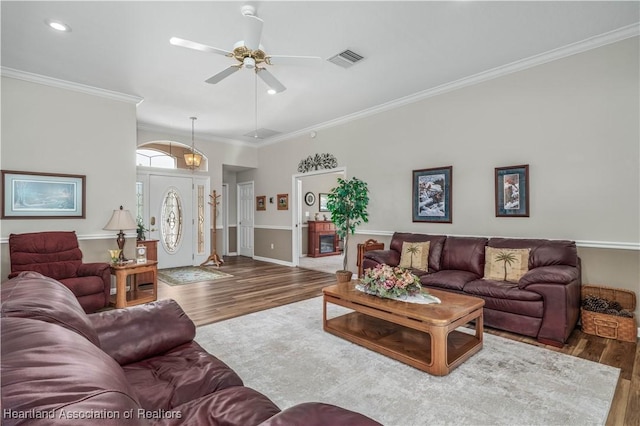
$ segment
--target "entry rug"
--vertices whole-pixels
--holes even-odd
[[[197,328],[196,341],[211,353],[225,362],[238,373],[246,385],[263,393],[283,409],[305,401],[319,401],[341,406],[364,414],[388,426],[461,425],[550,425],[605,425],[619,375],[619,369],[516,341],[484,333],[484,348],[446,376],[436,377],[323,331],[322,326],[322,298],[314,298],[303,301],[203,326]],[[327,314],[329,318],[345,313],[344,308],[328,303]]]
[[[187,267],[166,268],[158,270],[158,278],[168,284],[173,286],[213,280],[232,277],[233,275],[225,273],[221,271],[204,267],[187,266]]]

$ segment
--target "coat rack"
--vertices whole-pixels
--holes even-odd
[[[225,261],[217,254],[216,249],[217,242],[216,233],[216,226],[217,210],[218,198],[222,195],[216,195],[215,189],[209,196],[210,200],[207,204],[211,205],[212,213],[212,218],[213,225],[211,233],[212,235],[212,242],[211,244],[212,250],[210,255],[205,262],[204,262],[199,266],[205,266],[208,262],[212,262],[215,266],[220,267]]]

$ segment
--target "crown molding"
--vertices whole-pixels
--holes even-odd
[[[136,96],[94,87],[41,75],[5,67],[0,67],[0,75],[7,77],[63,89],[79,92],[114,100],[124,102],[131,103],[138,105],[143,102],[144,98]]]
[[[491,69],[419,92],[367,109],[332,120],[296,131],[274,137],[267,140],[258,147],[262,147],[309,134],[312,131],[316,131],[340,125],[426,99],[503,76],[567,57],[640,35],[640,24],[636,23],[596,36],[536,55],[498,67]]]
[[[191,132],[183,131],[176,129],[143,122],[137,122],[137,130],[159,133],[170,136],[181,138],[187,138],[189,141],[191,137]],[[212,136],[202,133],[201,132],[196,138],[203,141],[209,141],[228,144],[237,146],[252,147],[256,147],[255,145],[239,140],[227,138]]]

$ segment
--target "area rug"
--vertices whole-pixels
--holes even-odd
[[[187,266],[187,267],[166,268],[158,270],[158,278],[164,282],[172,286],[195,283],[196,282],[210,281],[223,278],[233,277],[234,276],[217,270],[204,267]]]
[[[444,425],[605,425],[619,375],[619,369],[485,333],[483,349],[447,376],[436,377],[322,331],[322,298],[314,298],[200,327],[195,338],[203,347],[226,363],[238,373],[246,385],[265,394],[283,409],[305,401],[319,401],[337,405],[365,414],[387,426]],[[345,308],[328,304],[328,317],[344,314]]]

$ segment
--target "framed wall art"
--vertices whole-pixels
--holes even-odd
[[[280,210],[288,210],[288,194],[277,194],[277,209]]]
[[[328,197],[328,193],[320,193],[318,194],[319,198],[319,211],[322,212],[328,212],[329,210],[327,207]]]
[[[452,166],[445,167],[416,170],[413,171],[412,187],[413,222],[452,223]]]
[[[57,174],[2,170],[2,219],[28,219],[85,218],[86,187],[86,175]]]
[[[500,167],[495,168],[495,211],[496,217],[529,217],[529,165],[516,165],[518,166]]]
[[[308,206],[313,206],[315,203],[316,198],[313,192],[307,192],[304,197],[305,203]]]
[[[256,196],[256,210],[261,211],[266,211],[266,196]]]

